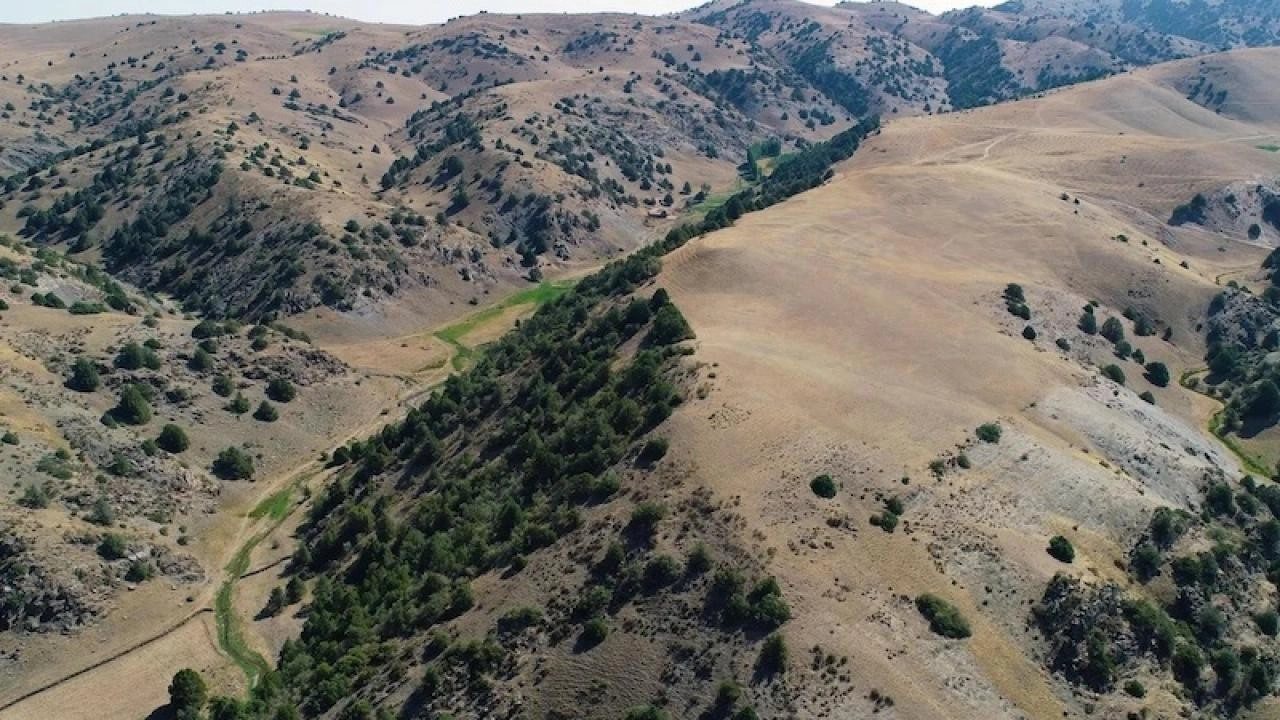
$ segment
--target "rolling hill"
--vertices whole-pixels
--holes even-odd
[[[1013,4],[934,17],[891,2],[821,8],[778,0],[710,4],[673,17],[482,15],[428,28],[367,25],[310,14],[120,18],[17,28],[0,33],[0,159],[11,171],[0,206],[4,378],[0,415],[11,501],[3,507],[0,717],[132,718],[165,712],[174,669],[192,667],[208,682],[213,717],[1012,717],[1271,714],[1277,710],[1274,582],[1280,498],[1268,476],[1277,461],[1274,351],[1280,332],[1269,203],[1280,169],[1276,49],[1214,49],[1271,43],[1264,8],[1236,1],[1180,36],[1168,23],[1209,17],[1199,3]]]

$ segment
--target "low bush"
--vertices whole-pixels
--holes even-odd
[[[1125,375],[1123,371],[1118,365],[1113,364],[1109,364],[1102,369],[1103,376],[1117,384],[1124,385],[1126,381]]]
[[[166,424],[162,429],[159,435],[156,439],[157,446],[166,451],[174,454],[183,452],[189,448],[190,442],[184,430],[178,426],[173,424]]]
[[[1073,562],[1075,555],[1074,547],[1068,539],[1060,535],[1056,535],[1050,539],[1047,550],[1048,554],[1061,562],[1069,564]]]
[[[929,621],[931,630],[935,633],[951,639],[962,639],[971,636],[971,629],[966,620],[956,608],[945,600],[933,594],[926,593],[918,596],[915,601],[916,606],[921,615]]]
[[[1002,429],[1000,425],[996,423],[986,423],[976,428],[976,436],[982,442],[994,444],[999,442],[1002,436]]]
[[[837,493],[837,487],[830,475],[823,474],[817,476],[811,480],[810,487],[813,493],[818,496],[825,499],[830,499],[835,497]]]
[[[789,654],[785,638],[782,634],[775,632],[766,637],[762,645],[758,661],[758,668],[764,674],[772,675],[784,672]]]
[[[252,458],[238,448],[229,447],[221,451],[213,463],[212,469],[215,475],[224,480],[241,480],[251,478],[254,473],[254,467]]]

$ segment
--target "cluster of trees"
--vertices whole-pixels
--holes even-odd
[[[1280,348],[1280,333],[1276,322],[1280,317],[1276,302],[1280,295],[1280,284],[1267,288],[1275,297],[1270,297],[1265,293],[1262,299],[1237,291],[1225,291],[1216,295],[1210,303],[1206,356],[1209,374],[1206,381],[1212,385],[1212,391],[1226,402],[1217,429],[1223,433],[1237,431],[1251,425],[1254,430],[1273,425],[1280,417],[1280,370],[1266,361],[1266,355]],[[1265,268],[1275,267],[1277,253],[1273,252],[1264,263]],[[1278,280],[1273,270],[1272,283]],[[1235,310],[1226,311],[1229,303]]]
[[[1246,477],[1238,489],[1222,479],[1207,484],[1203,513],[1196,515],[1166,507],[1156,510],[1145,533],[1129,553],[1128,572],[1138,583],[1150,583],[1158,576],[1170,577],[1170,590],[1137,596],[1113,584],[1089,585],[1062,574],[1052,579],[1033,615],[1051,645],[1050,664],[1075,682],[1100,692],[1110,692],[1121,678],[1145,659],[1159,672],[1167,672],[1185,688],[1188,697],[1203,709],[1218,716],[1234,716],[1275,691],[1280,674],[1280,648],[1275,641],[1280,622],[1272,595],[1265,591],[1280,570],[1280,485]],[[1049,551],[1065,563],[1075,555],[1069,544],[1056,538]]]
[[[333,463],[346,466],[340,477],[316,499],[294,566],[298,573],[319,575],[302,637],[282,650],[279,682],[267,682],[255,701],[262,709],[297,703],[307,714],[319,714],[366,686],[378,669],[377,657],[394,639],[422,635],[473,606],[469,579],[492,568],[520,567],[526,555],[580,526],[578,506],[607,499],[620,488],[613,467],[649,445],[643,437],[666,418],[682,397],[666,374],[681,353],[671,344],[689,335],[688,326],[662,290],[649,297],[627,298],[660,267],[652,250],[614,264],[586,279],[489,348],[473,369],[450,379],[420,407],[367,440],[350,443],[333,452]],[[777,616],[781,611],[770,587],[747,596],[752,611]],[[630,361],[615,369],[619,346],[639,334],[643,347]],[[642,570],[642,579],[661,584],[671,568],[656,560]],[[454,643],[452,657],[488,657]],[[501,660],[494,657],[479,664],[490,669]]]

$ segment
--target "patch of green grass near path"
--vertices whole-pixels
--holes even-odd
[[[240,547],[224,569],[225,577],[216,594],[214,606],[217,637],[220,648],[244,673],[251,689],[263,675],[271,670],[271,663],[259,653],[249,647],[244,637],[241,620],[235,611],[234,602],[236,584],[249,568],[253,552],[260,543],[278,529],[293,511],[301,505],[292,502],[295,490],[302,486],[312,475],[305,475],[295,479],[280,490],[263,499],[247,515],[252,520],[270,519],[270,524],[254,535]]]
[[[274,520],[282,520],[287,516],[294,487],[289,486],[271,495],[263,500],[248,514],[251,519],[259,519],[265,517],[269,517]]]
[[[234,595],[236,582],[247,571],[252,552],[271,529],[255,535],[239,549],[225,568],[226,577],[215,598],[215,618],[219,646],[242,671],[245,675],[250,689],[254,688],[260,677],[271,670],[270,662],[259,653],[250,648],[244,638],[241,621],[234,608]]]
[[[452,360],[453,368],[460,371],[474,355],[475,348],[463,344],[462,339],[483,324],[490,321],[512,307],[529,305],[537,308],[562,296],[572,288],[574,282],[568,281],[560,282],[543,282],[536,286],[509,296],[500,301],[434,333],[434,336],[450,345],[455,351]]]

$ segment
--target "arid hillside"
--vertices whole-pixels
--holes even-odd
[[[1280,679],[1280,487],[1271,478],[1280,456],[1280,50],[1213,48],[1272,43],[1250,2],[1223,2],[1221,34],[1169,35],[1150,8],[1079,37],[1079,6],[1034,3],[932,16],[890,2],[822,8],[784,0],[713,3],[674,17],[481,15],[434,27],[373,26],[303,12],[190,18],[128,17],[0,30],[0,337],[0,463],[10,500],[0,511],[0,719],[264,718],[508,717],[597,718],[1271,716]]]
[[[660,278],[697,332],[697,358],[715,368],[709,395],[674,416],[672,455],[716,496],[730,497],[773,554],[772,567],[795,610],[787,635],[794,645],[849,657],[857,691],[810,709],[859,717],[868,691],[891,695],[900,717],[1045,717],[1177,712],[1179,706],[1249,714],[1227,669],[1190,682],[1167,676],[1167,660],[1126,645],[1127,627],[1098,652],[1111,664],[1102,683],[1082,672],[1096,649],[1080,635],[1080,661],[1061,653],[1064,629],[1038,626],[1035,613],[1055,572],[1170,608],[1196,641],[1196,609],[1179,618],[1177,597],[1219,608],[1227,619],[1226,647],[1256,646],[1263,658],[1275,657],[1274,642],[1254,629],[1251,616],[1275,606],[1270,585],[1219,552],[1226,581],[1189,595],[1181,575],[1140,583],[1137,552],[1158,507],[1204,514],[1188,531],[1222,538],[1248,535],[1249,521],[1217,527],[1204,495],[1222,483],[1242,494],[1240,461],[1204,430],[1216,403],[1142,366],[1162,362],[1173,377],[1204,366],[1204,326],[1223,277],[1256,278],[1263,251],[1236,237],[1165,225],[1172,207],[1199,191],[1280,174],[1280,158],[1259,146],[1276,139],[1280,124],[1255,112],[1209,111],[1188,100],[1180,88],[1204,71],[1244,79],[1230,88],[1256,110],[1275,103],[1275,51],[1250,51],[1141,71],[1032,100],[954,115],[892,122],[821,188],[687,245],[669,256]],[[935,636],[910,600],[925,592],[944,596],[969,620],[973,636],[960,642]],[[1117,319],[1126,345],[1084,330],[1083,315]],[[892,497],[901,503],[898,532],[885,533],[873,525]],[[834,500],[814,496],[808,481],[825,473],[841,483]],[[1045,551],[1057,534],[1074,546],[1074,562],[1065,565]],[[996,442],[979,440],[987,423],[999,425]],[[1120,689],[1131,680],[1144,688],[1141,699]],[[1204,665],[1221,650],[1216,639],[1203,651]],[[1107,627],[1101,614],[1071,618]]]
[[[119,278],[178,300],[186,310],[247,321],[278,319],[319,309],[323,327],[339,332],[405,332],[463,315],[467,306],[549,276],[593,266],[662,235],[677,214],[704,211],[767,170],[774,158],[852,126],[860,117],[918,115],[988,104],[1226,46],[1274,44],[1268,24],[1218,40],[1169,34],[1153,9],[1091,19],[1084,35],[1074,14],[1012,4],[937,17],[894,3],[846,4],[829,9],[791,0],[712,3],[674,17],[615,15],[478,15],[427,28],[372,25],[304,12],[198,17],[125,17],[6,28],[0,41],[0,228],[103,266]],[[1194,88],[1206,106],[1230,102],[1222,86]],[[1231,28],[1252,22],[1252,10],[1230,6]]]

